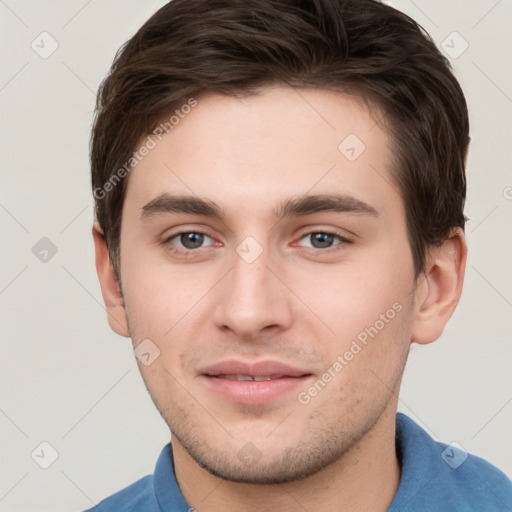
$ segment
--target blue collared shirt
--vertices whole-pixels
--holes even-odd
[[[512,511],[512,483],[503,472],[481,458],[467,453],[455,445],[448,445],[437,442],[415,422],[404,414],[398,413],[396,421],[396,447],[401,466],[401,477],[398,490],[388,512],[499,512]],[[85,512],[189,512],[193,510],[184,498],[177,483],[175,476],[171,443],[163,448],[157,462],[154,474],[146,476],[131,485],[102,501],[96,506]]]

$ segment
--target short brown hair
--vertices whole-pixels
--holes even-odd
[[[118,52],[108,75],[100,86],[91,141],[92,184],[97,219],[103,231],[113,266],[119,279],[121,218],[127,178],[111,182],[126,165],[143,136],[151,134],[161,119],[191,98],[209,92],[233,96],[252,94],[262,87],[281,83],[295,87],[354,92],[376,104],[384,113],[393,144],[394,161],[390,172],[404,200],[408,233],[416,275],[424,271],[427,250],[442,243],[454,228],[465,226],[464,206],[466,191],[465,165],[469,140],[469,125],[466,101],[449,63],[423,29],[408,16],[375,0],[172,0],[155,13]]]

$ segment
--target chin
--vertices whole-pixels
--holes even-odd
[[[214,446],[205,442],[197,443],[189,443],[180,439],[180,443],[196,463],[211,474],[224,480],[239,483],[265,485],[281,484],[301,480],[310,476],[320,471],[340,458],[349,447],[337,436],[327,439],[316,438],[309,437],[308,442],[298,442],[296,446],[284,447],[282,443],[259,450],[255,444],[248,442],[241,448],[232,448],[225,445],[221,447]]]

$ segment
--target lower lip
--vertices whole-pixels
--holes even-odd
[[[203,375],[202,378],[208,387],[218,394],[229,400],[239,404],[250,405],[258,405],[272,402],[282,395],[291,392],[300,386],[304,385],[305,381],[311,377],[310,375],[301,377],[285,377],[271,380],[257,381],[239,381]]]

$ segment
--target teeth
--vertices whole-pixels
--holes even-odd
[[[253,380],[251,376],[241,375],[220,375],[217,377],[229,380],[240,381],[251,381]]]
[[[277,376],[273,377],[267,376],[254,376],[254,377],[246,375],[219,375],[218,378],[221,378],[229,380],[242,381],[257,381],[255,382],[273,380],[281,377]]]

